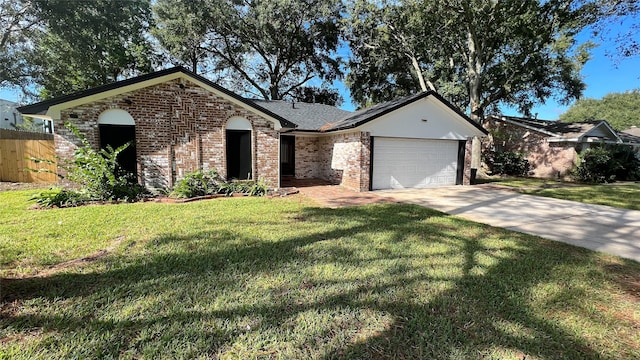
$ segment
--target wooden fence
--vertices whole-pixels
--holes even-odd
[[[55,160],[55,146],[52,134],[36,133],[3,129],[0,129],[0,181],[40,183],[53,183],[57,182],[57,177],[54,173],[31,171],[28,169],[37,170],[44,169],[55,172],[56,168],[54,164],[50,164],[43,162],[37,162],[30,160],[30,158],[51,160]]]

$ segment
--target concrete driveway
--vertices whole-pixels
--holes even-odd
[[[564,200],[521,194],[511,191],[479,186],[457,186],[451,187],[424,189],[379,190],[374,193],[390,200],[420,205],[479,222],[575,245],[635,260],[640,262],[640,211],[628,210],[599,205],[594,205]]]

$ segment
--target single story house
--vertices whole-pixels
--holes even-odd
[[[558,178],[566,176],[575,166],[579,153],[595,144],[619,144],[633,146],[635,145],[630,137],[622,136],[617,132],[604,120],[569,123],[537,119],[497,115],[488,115],[483,124],[490,134],[484,141],[483,151],[491,151],[520,152],[524,153],[531,166],[530,176],[548,178]]]
[[[435,92],[424,92],[355,112],[347,112],[328,105],[247,99],[181,67],[175,67],[18,108],[21,113],[53,120],[56,151],[60,157],[70,157],[79,141],[63,124],[69,122],[74,124],[96,148],[132,142],[134,146],[121,155],[121,164],[136,175],[140,183],[149,188],[171,188],[183,175],[198,169],[216,169],[229,179],[263,179],[270,187],[278,188],[283,177],[324,179],[358,191],[377,189],[466,184],[470,183],[470,138],[487,135],[486,130],[463,114]]]
[[[623,142],[634,148],[637,158],[640,159],[640,130],[637,126],[633,126],[629,128],[622,131],[618,132],[619,137],[621,138]]]

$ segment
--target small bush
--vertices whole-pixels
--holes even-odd
[[[628,147],[615,145],[613,146],[597,146],[585,150],[580,154],[578,166],[574,169],[574,176],[580,181],[590,183],[600,183],[613,182],[619,180],[637,180],[640,176],[640,160],[637,159],[632,149]]]
[[[235,193],[240,194],[247,194],[251,196],[263,196],[267,193],[268,187],[260,180],[257,181],[253,180],[233,180],[235,181],[228,182],[221,186],[219,193],[230,195]]]
[[[125,201],[130,202],[140,200],[148,191],[136,182],[132,174],[127,173],[118,165],[117,156],[131,144],[126,144],[115,149],[110,146],[98,151],[94,150],[84,135],[72,124],[67,123],[66,127],[80,139],[81,144],[75,151],[72,159],[58,159],[58,167],[64,170],[67,176],[56,174],[62,178],[76,185],[82,190],[54,190],[42,193],[33,198],[40,206],[47,207],[56,206],[60,207],[69,206],[76,206],[88,201]]]
[[[484,159],[493,174],[516,176],[527,176],[530,169],[530,165],[524,154],[520,152],[497,152],[492,152]]]
[[[224,178],[218,174],[217,170],[212,170],[202,171],[198,170],[187,174],[184,177],[178,181],[170,195],[171,197],[182,198],[189,198],[214,194],[220,193],[219,192],[224,183]]]
[[[133,175],[125,172],[118,164],[117,159],[118,155],[128,147],[129,143],[114,149],[110,146],[98,151],[93,149],[84,135],[77,130],[72,124],[66,125],[80,140],[82,145],[75,150],[73,159],[64,162],[61,166],[67,173],[67,179],[84,189],[92,200],[106,201],[111,200],[134,201],[140,198],[146,190],[136,183]]]
[[[85,193],[74,190],[56,188],[58,189],[50,189],[42,192],[30,199],[35,200],[38,205],[45,208],[58,207],[72,207],[81,205],[92,199]]]
[[[253,196],[264,196],[267,192],[267,185],[260,180],[256,181],[252,180],[234,180],[228,182],[214,170],[198,171],[186,174],[181,180],[179,180],[170,194],[170,197],[181,198],[191,198],[201,196],[216,194],[223,194],[227,195],[238,194],[247,194]]]

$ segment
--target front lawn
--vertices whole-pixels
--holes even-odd
[[[182,204],[142,203],[46,210],[26,210],[30,192],[0,192],[0,248],[1,262],[0,358],[204,358],[261,359],[280,358],[517,359],[603,359],[640,358],[640,267],[638,263],[467,221],[418,206],[394,204],[335,209],[319,208],[304,198],[229,198]]]
[[[506,178],[508,179],[488,180],[480,182],[491,183],[517,188],[517,191],[527,194],[542,196],[575,201],[594,204],[604,205],[635,210],[640,210],[640,183],[631,183],[627,182],[595,185],[571,183],[567,183],[551,180],[527,178]]]

